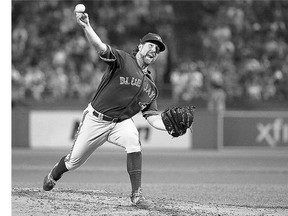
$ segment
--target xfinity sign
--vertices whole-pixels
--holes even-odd
[[[261,142],[265,142],[272,147],[274,147],[280,142],[288,143],[288,123],[285,123],[283,118],[278,118],[274,120],[274,122],[266,124],[260,123],[257,124],[257,126],[258,134],[256,138],[256,142],[260,143]]]
[[[260,111],[261,112],[253,111],[241,111],[237,112],[231,111],[226,113],[223,117],[223,146],[249,146],[253,147],[257,146],[262,147],[279,147],[288,146],[288,112],[284,112]]]

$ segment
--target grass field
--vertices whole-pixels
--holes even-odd
[[[288,215],[288,148],[276,149],[229,149],[214,151],[197,151],[169,150],[161,151],[143,150],[143,179],[142,184],[144,195],[155,204],[154,208],[149,210],[141,210],[131,206],[129,202],[130,186],[128,175],[126,171],[126,156],[122,149],[107,150],[99,148],[83,166],[76,170],[65,174],[52,191],[46,193],[42,189],[42,180],[47,173],[61,157],[68,153],[69,149],[65,150],[47,150],[12,149],[12,215],[53,215],[184,215],[252,215],[267,216]]]

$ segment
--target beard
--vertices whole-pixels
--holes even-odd
[[[146,51],[143,52],[143,50],[139,50],[136,54],[135,56],[139,65],[142,69],[145,68],[146,68],[151,64],[156,61],[156,60],[158,56],[154,54],[155,55],[151,54],[152,53],[148,51],[144,52]]]
[[[154,57],[149,56],[148,52],[147,54],[143,56],[143,62],[147,65],[149,65],[153,63],[154,61],[155,63],[156,58]]]

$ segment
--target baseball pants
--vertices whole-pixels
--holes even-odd
[[[87,108],[83,112],[82,119],[75,137],[75,140],[70,152],[65,159],[65,164],[68,170],[72,170],[77,168],[86,162],[89,157],[95,150],[106,142],[109,142],[118,146],[124,148],[127,153],[140,152],[141,148],[138,131],[132,119],[127,119],[123,121],[115,123],[116,122],[105,121],[100,118],[92,114],[94,110],[90,103]]]

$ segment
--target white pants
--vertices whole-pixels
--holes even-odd
[[[89,157],[96,149],[102,145],[107,141],[114,144],[124,148],[127,153],[137,152],[141,151],[141,148],[138,131],[132,119],[128,119],[121,122],[116,123],[102,120],[97,117],[93,115],[94,108],[89,104],[87,108],[83,112],[82,119],[79,126],[75,139],[74,143],[70,152],[65,159],[65,164],[68,170],[72,170],[77,168],[86,162]]]

